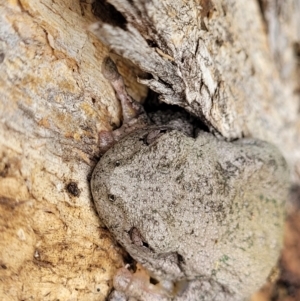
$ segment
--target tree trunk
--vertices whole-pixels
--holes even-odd
[[[103,1],[59,0],[1,0],[0,5],[0,198],[1,225],[0,270],[0,300],[104,300],[112,287],[112,278],[117,268],[123,265],[123,251],[106,230],[96,214],[91,197],[89,182],[90,175],[99,158],[98,133],[102,130],[110,130],[120,125],[120,106],[110,85],[101,73],[101,62],[109,53],[108,46],[114,51],[113,56],[133,98],[142,102],[149,88],[136,82],[136,77],[144,78],[141,82],[159,93],[162,101],[180,106],[201,119],[213,133],[228,140],[249,136],[269,141],[279,148],[290,165],[292,182],[300,185],[300,123],[299,114],[300,0],[288,0],[283,3],[260,0],[242,1],[233,0],[167,1],[170,5],[160,1],[139,1],[109,1],[114,7]],[[91,24],[100,21],[92,27],[102,42],[88,30]],[[151,73],[151,79],[146,79],[144,72]],[[292,241],[299,239],[296,235]]]

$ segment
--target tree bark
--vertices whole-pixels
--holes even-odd
[[[37,300],[104,300],[112,287],[112,278],[117,268],[123,265],[123,251],[105,229],[95,212],[90,192],[89,177],[99,158],[98,133],[102,130],[110,130],[120,125],[120,106],[112,89],[101,73],[101,62],[109,53],[107,46],[114,51],[113,56],[133,98],[139,101],[145,100],[148,88],[136,82],[136,77],[142,78],[142,82],[160,94],[163,101],[181,106],[205,122],[212,132],[228,140],[249,136],[269,141],[281,149],[291,168],[291,179],[296,184],[300,183],[299,57],[300,50],[299,0],[287,0],[284,4],[264,0],[238,1],[234,0],[168,1],[174,5],[166,5],[160,1],[126,1],[110,0],[115,10],[105,2],[62,0],[0,0],[0,199],[1,229],[0,252],[0,300],[26,300],[30,298]],[[89,26],[100,20],[96,31],[102,42],[88,30]],[[144,72],[151,73],[152,79],[146,79]]]

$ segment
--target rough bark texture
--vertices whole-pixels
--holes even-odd
[[[86,28],[97,20],[91,10],[93,1],[61,0],[0,0],[0,225],[0,300],[104,300],[111,287],[111,280],[116,268],[122,266],[122,252],[103,227],[94,210],[88,180],[99,156],[97,143],[99,131],[112,129],[120,124],[120,107],[110,86],[103,77],[99,66],[109,50]],[[142,81],[161,94],[164,101],[181,106],[201,118],[215,132],[229,139],[245,135],[266,140],[275,144],[280,148],[291,166],[293,181],[300,182],[300,148],[299,89],[297,59],[299,65],[299,0],[279,1],[206,1],[150,1],[144,2],[110,0],[123,15],[117,13],[108,15],[101,22],[101,39],[118,53],[153,75],[151,79]],[[118,57],[115,57],[136,100],[144,99],[148,90],[135,82],[135,76],[145,77]],[[104,13],[106,4],[99,11]]]
[[[271,16],[270,24],[275,23],[276,29],[270,32],[269,39],[273,48],[268,47],[268,40],[257,1],[198,1],[194,0],[184,1],[139,1],[109,0],[112,5],[125,16],[127,22],[118,26],[102,21],[92,28],[101,40],[119,54],[131,60],[142,69],[152,74],[153,79],[141,81],[160,94],[160,98],[167,103],[181,106],[201,119],[214,131],[229,139],[233,139],[245,136],[251,136],[272,142],[281,148],[298,173],[300,153],[295,150],[300,143],[299,130],[299,94],[295,94],[296,85],[294,71],[296,59],[292,52],[292,43],[299,39],[296,29],[289,34],[286,28],[293,27],[297,28],[296,12],[299,11],[299,1],[291,1],[285,4],[274,4],[268,9],[272,11],[289,6],[283,13],[283,26]],[[272,54],[283,57],[276,65]],[[274,36],[280,36],[279,41],[274,46]],[[291,15],[293,22],[286,18]]]
[[[1,54],[0,75],[0,204],[1,208],[0,271],[1,276],[0,293],[1,300],[92,300],[103,300],[111,288],[111,280],[116,268],[122,265],[121,252],[102,225],[94,210],[91,200],[88,178],[98,158],[97,134],[99,130],[112,128],[119,125],[119,105],[109,84],[103,77],[100,69],[102,58],[107,55],[107,50],[87,29],[88,25],[96,21],[91,11],[91,5],[77,1],[2,1],[0,8],[0,50]],[[147,89],[134,85],[135,97],[145,95]],[[127,77],[136,80],[132,70]],[[127,73],[123,63],[120,69]]]

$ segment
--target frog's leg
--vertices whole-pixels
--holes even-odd
[[[127,92],[125,86],[122,76],[120,75],[114,62],[108,57],[103,60],[102,66],[102,72],[105,78],[110,82],[116,93],[117,98],[120,100],[122,108],[123,119],[123,123],[122,127],[112,132],[110,131],[101,131],[99,134],[99,142],[101,154],[105,152],[117,141],[121,139],[124,135],[129,133],[133,131],[138,128],[144,127],[148,123],[148,119],[142,105],[131,98]]]

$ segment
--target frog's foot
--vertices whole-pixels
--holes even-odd
[[[101,153],[105,153],[115,142],[116,141],[115,139],[112,131],[100,131],[99,134],[99,145]]]
[[[114,62],[108,57],[104,59],[102,66],[102,72],[105,78],[109,80],[116,93],[117,98],[120,100],[122,108],[123,119],[123,123],[122,127],[112,132],[108,131],[101,131],[99,134],[99,142],[101,154],[105,152],[117,141],[127,134],[139,128],[146,126],[150,122],[146,114],[142,105],[131,98],[127,92],[124,83],[122,76],[120,75]]]
[[[157,301],[168,301],[172,300],[174,287],[171,281],[161,283],[156,281],[152,283],[153,281],[149,274],[149,272],[143,268],[140,264],[137,264],[137,270],[133,273],[125,267],[119,269],[114,277],[113,283],[115,289],[109,297],[108,301],[126,300],[130,297],[130,300]]]

